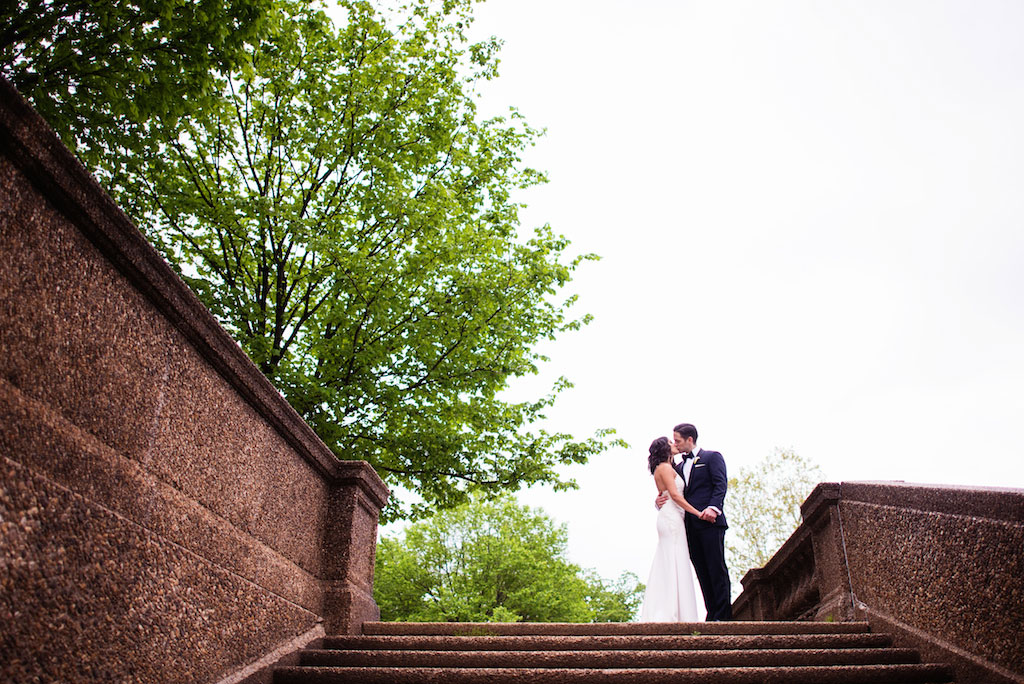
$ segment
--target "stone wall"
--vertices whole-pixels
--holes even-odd
[[[362,622],[379,616],[371,597],[377,518],[388,491],[367,463],[338,461],[273,387],[7,81],[0,81],[0,653],[0,681],[125,682],[236,682],[261,663],[326,633],[357,632]]]
[[[900,642],[920,649],[927,659],[953,663],[960,682],[1024,682],[1024,505],[1024,490],[913,485],[900,482],[821,483],[802,506],[803,523],[764,568],[749,571],[743,579],[743,592],[734,604],[735,618],[749,620],[869,620],[877,630],[896,634]]]

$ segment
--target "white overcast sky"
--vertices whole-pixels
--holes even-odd
[[[645,468],[647,445],[679,421],[696,423],[700,445],[722,451],[731,471],[751,465],[781,446],[818,462],[829,480],[904,480],[912,482],[1024,487],[1020,440],[1024,400],[1024,2],[903,1],[707,2],[635,0],[490,0],[477,6],[474,34],[504,38],[499,79],[485,87],[482,111],[497,113],[512,104],[546,133],[526,162],[549,173],[550,184],[524,193],[524,228],[546,223],[572,240],[574,250],[600,253],[604,260],[583,266],[571,287],[581,295],[577,311],[595,315],[593,324],[542,348],[551,358],[543,378],[514,387],[525,396],[541,394],[559,374],[576,382],[549,414],[552,427],[582,436],[612,426],[632,447],[613,450],[567,472],[582,486],[578,492],[526,491],[518,497],[568,525],[572,560],[609,578],[629,569],[645,581],[655,546],[653,485]]]

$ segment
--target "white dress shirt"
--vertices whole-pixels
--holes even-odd
[[[688,484],[693,466],[697,459],[701,450],[698,448],[693,451],[693,457],[686,460],[683,466],[683,473],[684,485]],[[679,458],[682,458],[681,453]]]

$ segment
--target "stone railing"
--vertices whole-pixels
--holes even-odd
[[[915,485],[898,482],[853,482],[819,484],[802,506],[803,523],[764,568],[749,571],[742,580],[743,591],[732,607],[737,620],[867,620],[878,630],[896,634],[897,641],[920,649],[926,659],[952,663],[959,682],[1024,682],[1024,490]]]
[[[264,666],[327,633],[357,632],[364,621],[379,618],[372,596],[377,520],[389,492],[367,463],[337,460],[13,88],[0,79],[0,651],[0,681],[105,682],[232,682],[261,680]]]

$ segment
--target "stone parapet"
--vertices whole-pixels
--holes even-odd
[[[928,657],[953,663],[960,682],[1024,682],[1024,641],[1020,635],[1024,617],[1024,490],[1012,489],[917,485],[900,482],[820,483],[802,506],[803,523],[764,568],[750,570],[742,579],[743,591],[734,604],[734,616],[740,620],[868,620],[874,627],[892,633]]]
[[[307,633],[355,633],[363,622],[379,618],[372,592],[377,519],[389,491],[369,464],[336,458],[9,83],[0,79],[0,592],[0,681],[209,682],[224,680]]]

